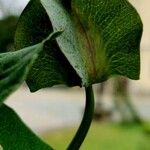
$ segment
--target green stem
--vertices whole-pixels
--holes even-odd
[[[84,115],[80,126],[77,132],[72,141],[68,147],[67,150],[79,150],[79,149],[83,142],[87,134],[91,124],[93,116],[94,110],[94,96],[92,86],[85,88],[86,94],[86,103]]]

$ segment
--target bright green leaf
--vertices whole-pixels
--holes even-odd
[[[7,106],[2,104],[1,106],[0,104],[0,144],[3,148],[5,150],[52,150],[52,148],[39,139],[36,135],[31,132],[28,128],[21,120],[18,116],[12,109]]]
[[[58,39],[57,37],[57,42],[63,53],[67,58],[70,63],[76,71],[82,80],[82,86],[88,86],[94,83],[97,83],[102,81],[113,75],[121,75],[126,76],[132,79],[139,79],[140,65],[139,47],[141,38],[142,30],[142,25],[140,17],[136,11],[127,0],[76,0],[72,0],[71,3],[70,9],[64,8],[66,2],[59,0],[41,0],[41,2],[46,11],[52,24],[54,30],[58,30],[63,29],[64,31],[62,35]]]
[[[62,84],[70,86],[79,85],[80,85],[80,79],[65,57],[60,50],[59,46],[57,45],[56,41],[46,42],[44,49],[40,54],[30,71],[27,79],[27,83],[31,91],[35,91],[42,88],[49,87],[54,86],[52,85]],[[40,42],[43,39],[47,37],[49,33],[53,32],[52,26],[46,13],[40,2],[40,0],[31,0],[28,5],[27,5],[20,18],[18,24],[15,37],[15,41],[16,49],[20,49]]]

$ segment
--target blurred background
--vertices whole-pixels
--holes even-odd
[[[144,23],[144,31],[141,46],[141,75],[139,81],[132,81],[122,77],[113,78],[102,84],[94,85],[95,99],[96,99],[95,112],[93,118],[93,122],[84,144],[82,145],[81,150],[150,150],[150,79],[149,81],[150,73],[150,21],[150,0],[129,0],[137,9]],[[77,87],[73,88],[56,87],[42,90],[31,94],[25,83],[21,88],[9,97],[6,102],[10,106],[15,110],[26,124],[39,136],[45,141],[50,144],[58,150],[65,150],[67,145],[68,145],[76,131],[81,121],[84,110],[85,100],[85,95],[84,90]],[[13,43],[13,38],[18,18],[21,12],[28,2],[28,0],[6,0],[0,0],[0,52],[12,51],[14,50]]]

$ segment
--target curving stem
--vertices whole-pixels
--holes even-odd
[[[79,150],[79,149],[83,142],[87,134],[91,124],[93,116],[94,110],[94,96],[92,86],[88,86],[90,87],[85,88],[86,94],[86,103],[84,115],[80,126],[76,134],[68,147],[67,150]]]

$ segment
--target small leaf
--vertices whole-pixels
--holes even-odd
[[[75,71],[69,63],[61,51],[55,40],[54,40],[50,42],[46,42],[44,49],[40,54],[38,58],[31,69],[27,78],[27,83],[29,87],[32,92],[38,90],[42,88],[49,87],[59,84],[63,84],[69,86],[80,85],[80,79]],[[40,2],[40,0],[31,0],[24,10],[19,20],[17,28],[15,37],[15,41],[16,49],[20,49],[40,42],[43,39],[47,37],[49,33],[53,31],[51,23],[45,11]],[[62,28],[58,31],[63,30]],[[33,21],[28,21],[31,20]]]
[[[41,49],[41,44],[37,44],[37,45],[30,47],[26,48],[16,52],[12,52],[4,53],[0,54],[0,103],[2,103],[8,95],[17,89],[23,82],[24,81],[31,66],[37,57],[37,52],[38,54],[39,49]]]
[[[3,148],[5,150],[52,150],[52,148],[39,139],[35,134],[31,132],[29,128],[25,125],[14,111],[6,105],[2,104],[1,106],[0,104],[0,144]]]
[[[39,53],[43,50],[44,44],[48,41],[50,42],[54,38],[61,34],[63,32],[58,31],[51,34],[44,40],[40,43],[33,46],[28,47],[18,51],[5,53],[0,54],[0,103],[4,101],[7,96],[14,91],[24,82],[29,71],[34,62],[38,56]]]
[[[140,65],[140,61],[139,48],[142,32],[142,23],[140,17],[136,11],[127,0],[74,0],[71,1],[71,9],[68,10],[65,6],[64,1],[58,0],[40,0],[47,13],[52,24],[54,30],[58,30],[63,29],[64,31],[62,35],[57,39],[57,43],[65,56],[81,78],[83,86],[88,86],[94,83],[102,82],[112,75],[121,75],[126,76],[132,79],[139,79]]]

